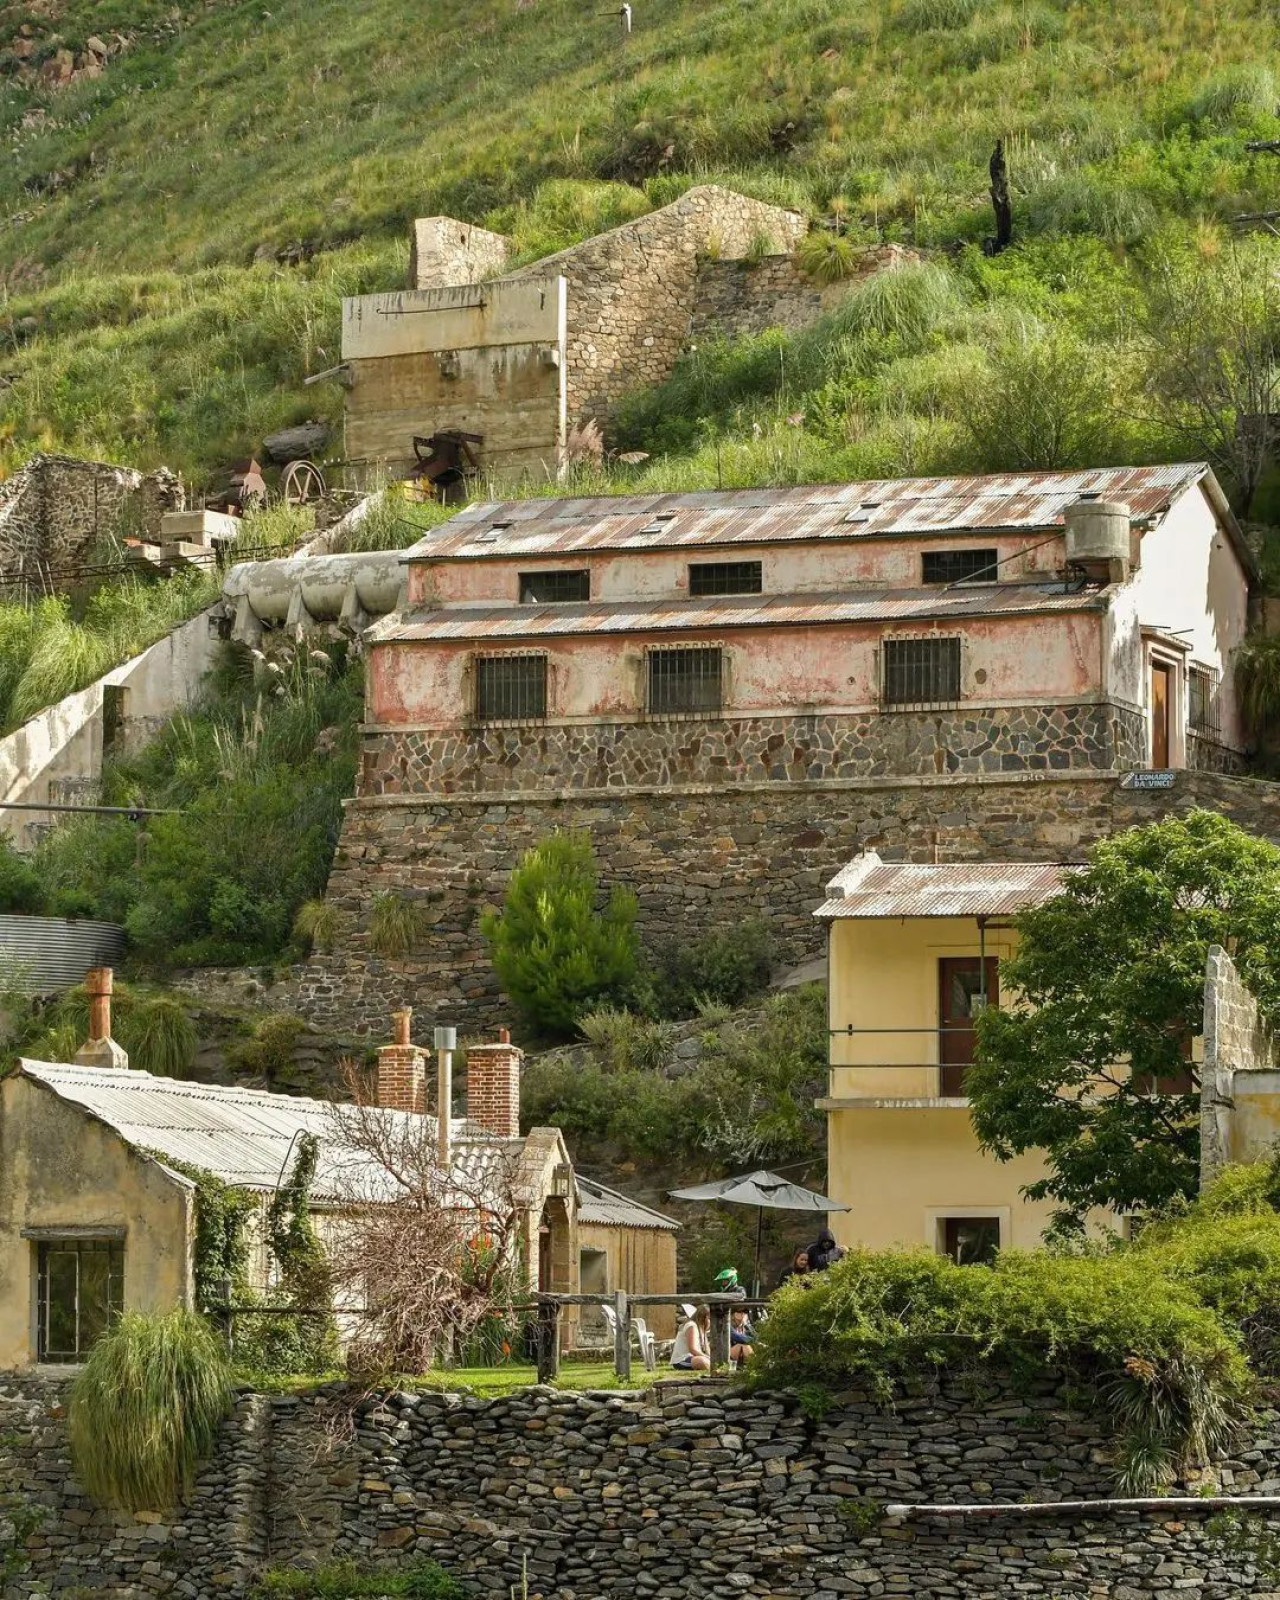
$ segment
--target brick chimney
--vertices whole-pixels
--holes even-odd
[[[426,1091],[425,1052],[410,1042],[411,1008],[405,1007],[392,1014],[393,1042],[380,1048],[377,1053],[376,1094],[378,1106],[419,1114],[426,1114]]]
[[[524,1054],[510,1042],[509,1030],[502,1028],[496,1043],[473,1045],[467,1050],[467,1117],[490,1132],[502,1138],[518,1138],[520,1130],[520,1073]]]
[[[91,968],[85,975],[84,985],[90,999],[90,1012],[88,1038],[75,1055],[76,1064],[105,1068],[127,1068],[129,1064],[127,1053],[111,1036],[111,998],[113,991],[113,973],[112,968]]]

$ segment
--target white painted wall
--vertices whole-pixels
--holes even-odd
[[[96,782],[102,770],[103,708],[104,690],[107,685],[122,685],[128,692],[122,738],[136,741],[152,733],[193,698],[212,663],[217,641],[209,628],[210,611],[205,611],[84,689],[40,713],[0,742],[0,801],[35,803],[49,801],[53,785]],[[49,823],[49,813],[0,811],[0,827],[15,843],[31,843],[33,830]]]

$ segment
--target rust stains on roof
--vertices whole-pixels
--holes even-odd
[[[512,501],[473,505],[423,538],[405,557],[410,561],[505,558],[647,548],[748,546],[804,541],[1050,530],[1061,526],[1065,507],[1084,497],[1122,500],[1139,524],[1157,522],[1181,495],[1202,481],[1220,516],[1231,518],[1207,464],[1185,463],[1142,467],[852,483],[804,487]]]
[[[878,918],[1002,916],[1045,902],[1060,893],[1067,877],[1081,869],[1060,863],[981,862],[928,864],[884,862],[874,851],[858,856],[827,885],[828,897],[813,915],[826,920]]]
[[[602,635],[902,621],[921,622],[1102,610],[1110,593],[1105,589],[1068,589],[1062,583],[965,585],[952,589],[876,590],[825,596],[727,596],[698,600],[507,606],[454,606],[416,613],[402,621],[393,615],[376,626],[369,637],[376,642],[440,642],[508,639],[525,640],[580,635]]]

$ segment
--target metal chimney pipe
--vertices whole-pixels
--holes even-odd
[[[451,1164],[452,1057],[457,1041],[456,1028],[451,1026],[437,1026],[434,1030],[434,1042],[437,1053],[437,1151],[438,1163],[442,1173],[447,1173]]]

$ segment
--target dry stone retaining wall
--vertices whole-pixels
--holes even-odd
[[[823,934],[812,915],[832,875],[861,848],[875,848],[892,859],[943,860],[1078,860],[1097,838],[1201,804],[1226,813],[1252,833],[1280,841],[1280,788],[1270,782],[1179,772],[1170,790],[1125,789],[1121,773],[1078,772],[904,779],[889,776],[833,781],[655,787],[647,790],[491,794],[477,797],[397,796],[350,801],[328,889],[343,926],[335,951],[311,959],[297,981],[294,1004],[318,1026],[383,1035],[391,1009],[410,1000],[421,1012],[468,1028],[512,1020],[498,990],[477,922],[483,906],[500,902],[509,874],[523,853],[555,829],[587,831],[594,843],[604,884],[629,883],[639,896],[641,933],[647,938],[688,940],[758,913],[770,923],[782,962],[800,961],[821,951]],[[369,950],[366,930],[373,895],[388,890],[417,902],[427,928],[419,947],[403,959],[380,957]]]
[[[849,292],[875,273],[919,258],[899,245],[870,248],[861,254],[855,271],[849,277],[824,285],[804,272],[794,254],[777,254],[759,258],[702,260],[699,264],[689,337],[695,343],[715,334],[733,337],[756,335],[774,327],[798,332],[838,306]]]
[[[0,1378],[0,1424],[8,1443],[0,1465],[0,1492],[45,1512],[11,1593],[238,1600],[263,1564],[311,1564],[341,1557],[388,1566],[409,1555],[436,1558],[478,1596],[517,1594],[526,1560],[530,1593],[562,1600],[721,1600],[726,1593],[779,1600],[912,1595],[921,1600],[1103,1600],[1129,1600],[1176,1591],[1205,1600],[1276,1593],[1227,1548],[1208,1511],[1020,1515],[1021,1502],[1105,1498],[1112,1492],[1111,1443],[1098,1419],[1068,1410],[1054,1387],[975,1386],[956,1377],[881,1401],[845,1395],[816,1421],[789,1395],[747,1396],[709,1384],[664,1384],[646,1394],[529,1389],[498,1400],[390,1393],[361,1403],[350,1435],[333,1427],[338,1395],[241,1396],[188,1508],[171,1518],[114,1516],[89,1503],[69,1474],[61,1384]],[[1280,1494],[1280,1416],[1268,1409],[1215,1476],[1223,1494]],[[1002,1503],[1006,1514],[978,1521],[880,1517],[884,1504]]]
[[[163,470],[146,474],[131,469],[52,454],[38,454],[0,486],[0,572],[7,576],[28,576],[37,581],[52,570],[60,587],[68,582],[68,570],[83,558],[98,538],[126,533],[156,535],[163,512],[182,506],[182,485],[175,475]]]

